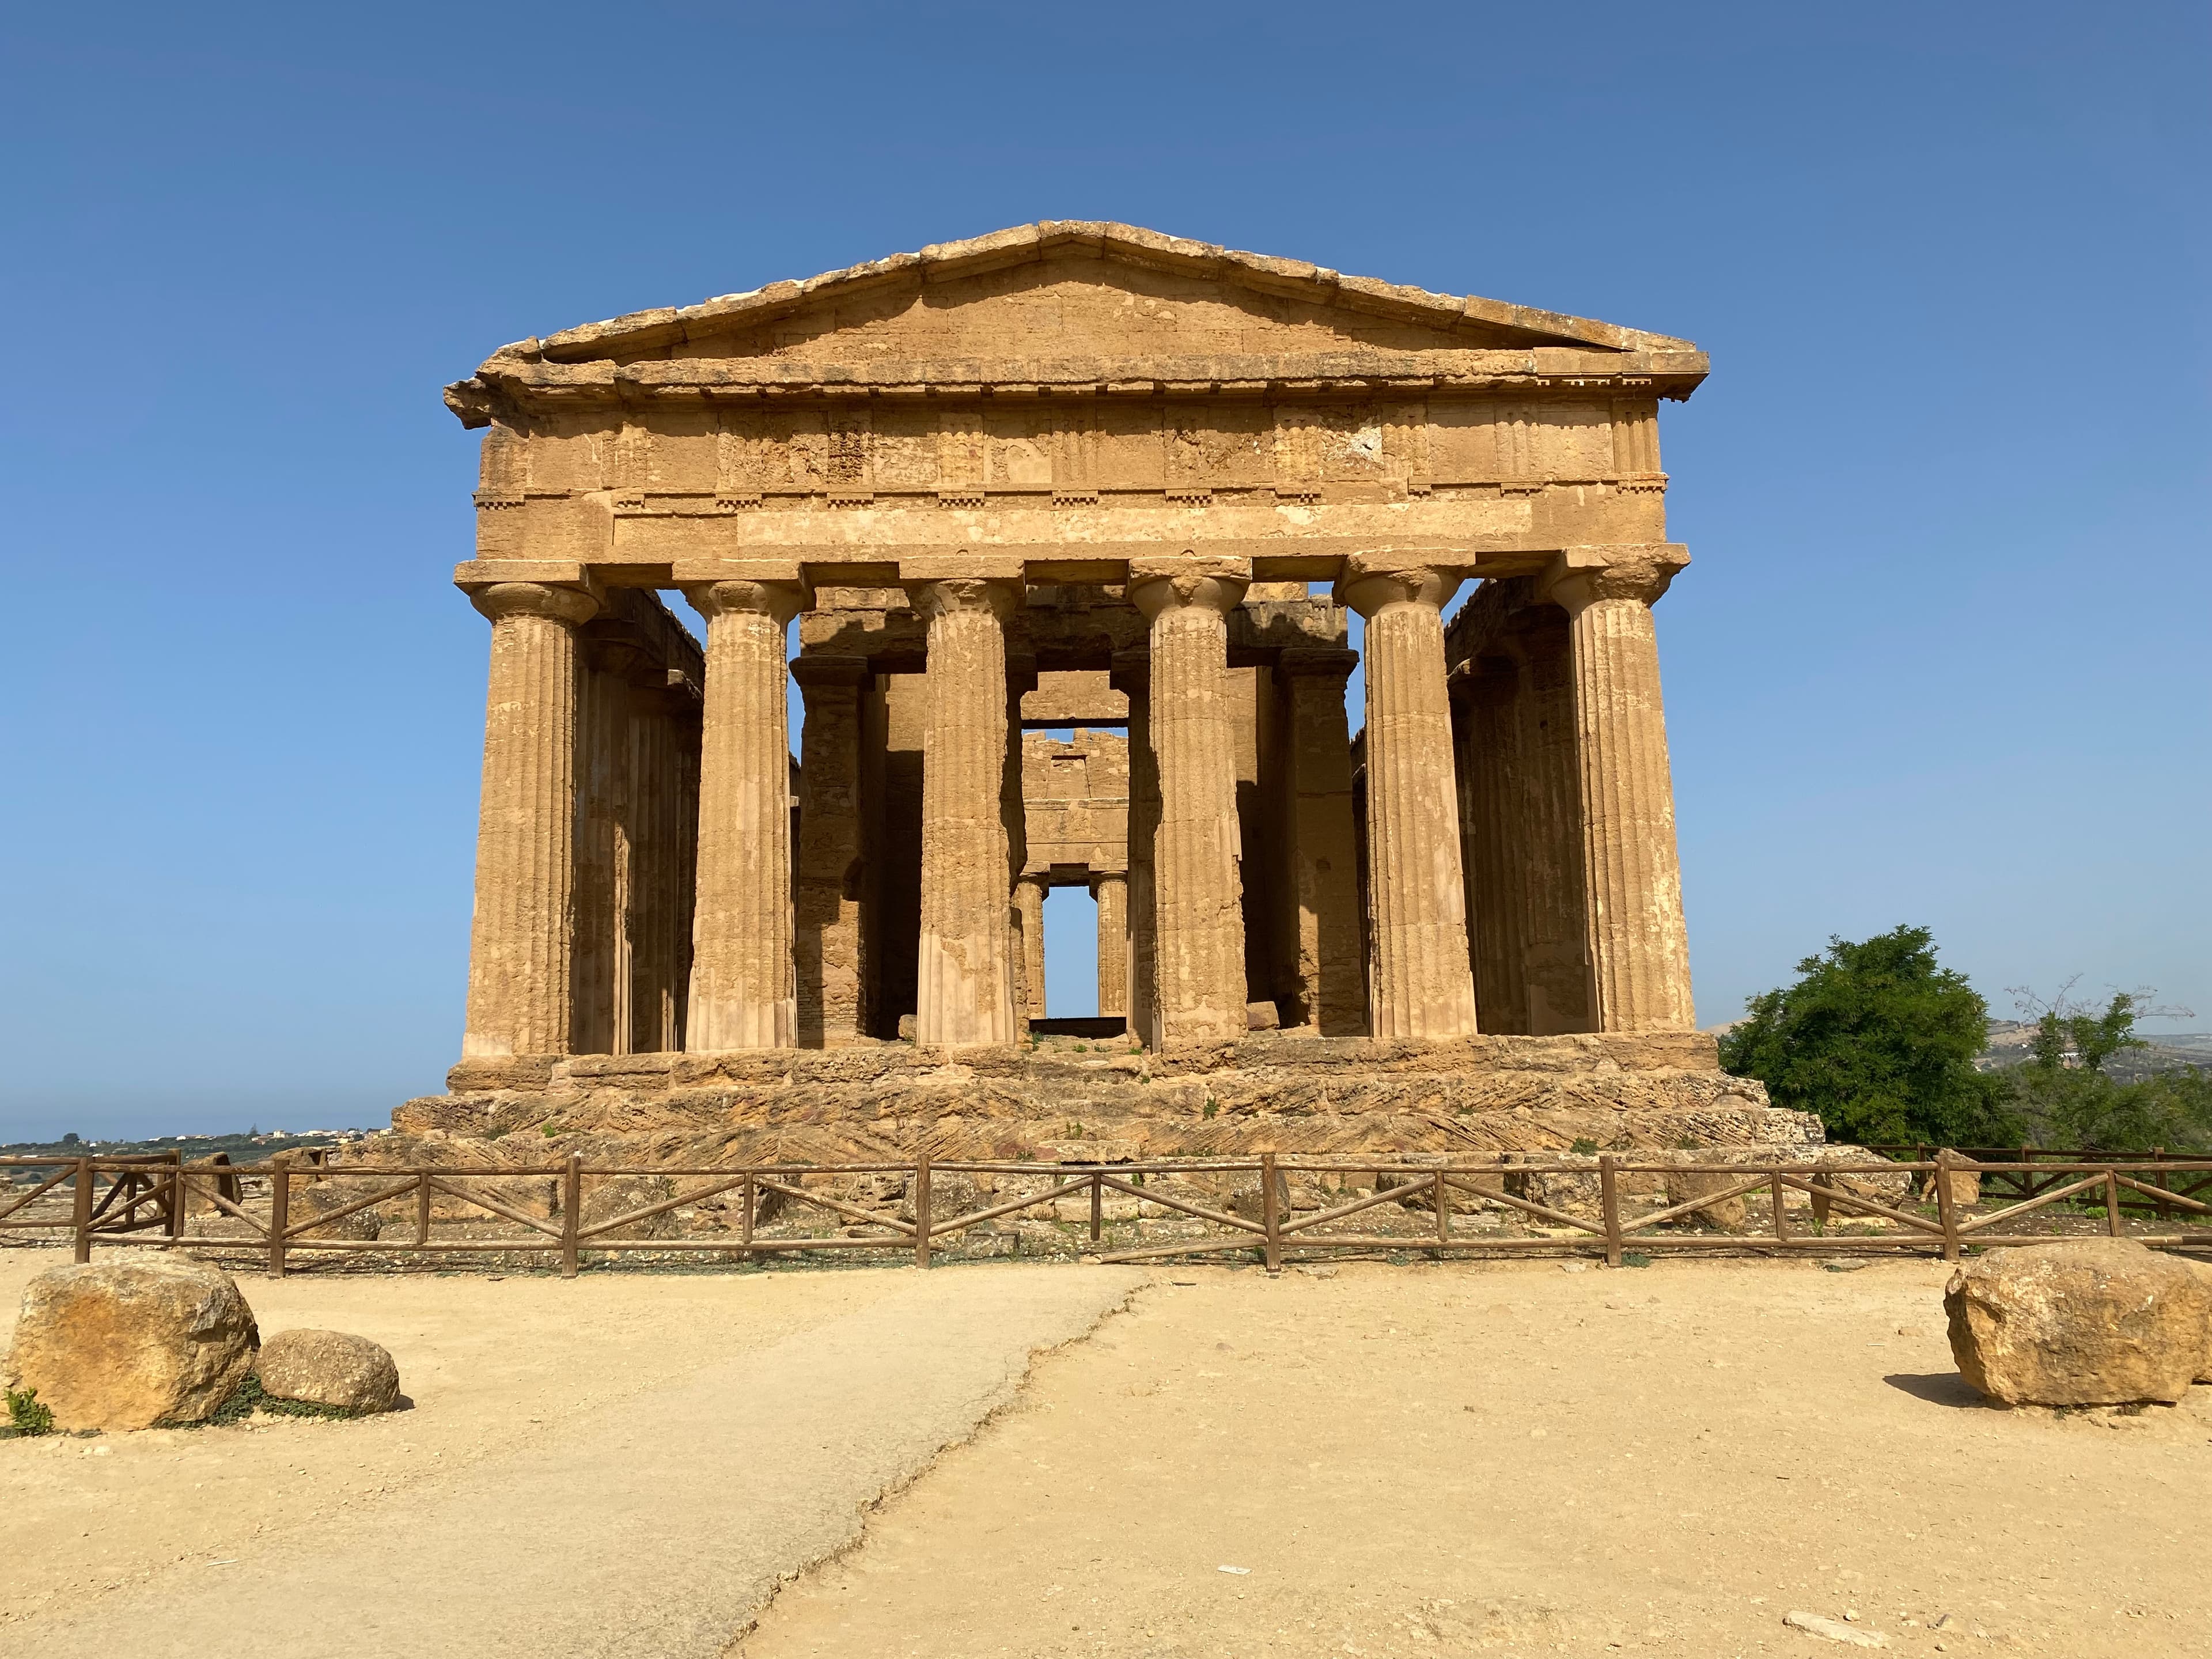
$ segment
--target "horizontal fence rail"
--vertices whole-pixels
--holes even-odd
[[[297,1252],[387,1257],[548,1255],[572,1278],[586,1255],[718,1253],[744,1259],[833,1250],[909,1252],[917,1266],[976,1225],[1087,1198],[1087,1260],[1111,1262],[1246,1254],[1279,1271],[1286,1251],[1387,1251],[1442,1259],[1540,1250],[1589,1254],[1618,1267],[1633,1252],[1898,1250],[1958,1259],[1964,1249],[2051,1241],[2052,1233],[2019,1231],[2020,1219],[2069,1201],[2102,1208],[2105,1231],[2123,1237],[2129,1211],[2196,1222],[2201,1230],[2131,1235],[2158,1247],[2212,1245],[2212,1159],[2036,1159],[2031,1184],[2006,1193],[2012,1201],[1985,1213],[1960,1200],[1960,1177],[1977,1177],[1984,1195],[2023,1168],[1941,1152],[1933,1158],[1878,1163],[1780,1159],[1700,1164],[1620,1157],[1516,1162],[1277,1155],[1082,1164],[933,1160],[742,1166],[587,1165],[580,1154],[544,1167],[391,1167],[301,1162],[247,1165],[185,1164],[175,1153],[143,1158],[0,1158],[0,1231],[67,1233],[82,1263],[95,1243],[255,1253],[279,1277]],[[1105,1208],[1109,1194],[1213,1231],[1107,1249]],[[737,1224],[718,1237],[620,1237],[645,1223],[734,1194]],[[669,1182],[670,1195],[586,1218],[585,1183],[638,1178]],[[957,1176],[979,1200],[976,1177],[1030,1182],[1036,1189],[939,1215],[933,1184]],[[1622,1188],[1628,1177],[1699,1182],[1688,1197],[1631,1214]],[[1454,1230],[1467,1200],[1537,1230],[1516,1237],[1479,1237]],[[409,1236],[336,1237],[336,1224],[385,1206],[403,1211]],[[441,1205],[449,1223],[480,1213],[520,1230],[489,1237],[435,1237]],[[771,1211],[843,1223],[841,1233],[775,1236],[763,1230]],[[1285,1199],[1291,1178],[1327,1188],[1332,1176],[1340,1201],[1293,1212]],[[1428,1211],[1417,1231],[1340,1230],[1357,1218]],[[1146,1182],[1239,1182],[1224,1206]],[[186,1224],[193,1208],[241,1224],[234,1237],[191,1234]],[[550,1182],[550,1214],[532,1214],[514,1186]],[[855,1197],[861,1179],[896,1182],[901,1198]],[[1741,1226],[1709,1221],[1737,1200],[1749,1200]],[[1831,1233],[1836,1220],[1871,1222],[1889,1231]],[[1372,1189],[1342,1197],[1354,1175]],[[1765,1225],[1747,1224],[1763,1198]],[[1686,1222],[1707,1231],[1661,1231]]]

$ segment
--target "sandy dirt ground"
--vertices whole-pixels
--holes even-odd
[[[1782,1624],[1796,1609],[1845,1620],[1905,1653],[2212,1656],[2212,1577],[2202,1570],[2201,1521],[2212,1481],[2212,1389],[2176,1408],[2063,1415],[1985,1408],[1957,1380],[1943,1336],[1939,1263],[1885,1261],[1840,1274],[1807,1262],[1669,1261],[1620,1271],[1548,1261],[1290,1270],[992,1266],[693,1275],[243,1279],[264,1332],[308,1323],[362,1331],[393,1348],[414,1409],[379,1419],[0,1443],[0,1655],[477,1653],[796,1656],[1785,1654],[1850,1650]],[[0,1253],[0,1310],[55,1255]]]
[[[1040,1364],[1020,1403],[872,1519],[863,1545],[784,1590],[740,1650],[746,1659],[1079,1655],[1808,1654],[1854,1650],[1783,1624],[1801,1609],[1882,1636],[1900,1653],[2173,1656],[2212,1655],[2212,1584],[2202,1548],[2212,1472],[2212,1389],[2134,1415],[1990,1409],[1958,1381],[1943,1331],[1940,1263],[1890,1261],[1839,1274],[1808,1262],[1664,1261],[1649,1269],[1564,1271],[1557,1261],[1437,1267],[1346,1265],[1330,1277],[1212,1270],[1161,1272],[1126,1314]]]
[[[863,1510],[1014,1397],[1035,1352],[1082,1336],[1142,1282],[1133,1271],[1046,1273],[987,1267],[925,1275],[890,1269],[705,1275],[589,1274],[578,1280],[457,1276],[241,1278],[264,1335],[291,1326],[328,1326],[374,1337],[394,1352],[411,1409],[377,1418],[0,1442],[0,1654],[50,1658],[391,1654],[711,1656],[722,1650],[783,1579],[856,1538]],[[52,1252],[0,1254],[0,1305],[13,1312],[30,1273],[67,1259]]]

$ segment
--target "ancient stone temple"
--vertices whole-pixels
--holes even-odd
[[[1667,538],[1656,411],[1702,381],[1707,361],[1689,342],[1492,301],[1435,294],[1106,223],[1047,222],[676,309],[647,311],[503,347],[446,397],[483,441],[476,555],[454,578],[489,623],[491,663],[465,1034],[451,1094],[403,1108],[403,1127],[657,1122],[727,1136],[804,1121],[825,1134],[1036,1142],[1036,1125],[1075,1115],[1154,1147],[1261,1134],[1449,1141],[1487,1112],[1529,1145],[1533,1115],[1620,1124],[1698,1113],[1737,1140],[1772,1132],[1758,1088],[1723,1076],[1693,1019],[1652,606],[1689,561]],[[1044,1009],[1041,916],[1049,888],[1082,885],[1097,898],[1099,1009],[1127,1033],[1076,1058],[1029,1030]],[[1364,664],[1364,720],[1346,719],[1346,681]],[[703,649],[661,597],[673,590],[697,613]]]

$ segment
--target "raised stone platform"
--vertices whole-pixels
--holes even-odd
[[[1807,1146],[1823,1139],[1816,1117],[1770,1107],[1760,1085],[1719,1071],[1714,1039],[1704,1034],[1485,1036],[1423,1044],[1261,1033],[1201,1058],[1163,1058],[1119,1039],[1042,1038],[1032,1048],[962,1051],[955,1060],[897,1042],[832,1049],[568,1056],[464,1062],[449,1074],[450,1094],[405,1102],[377,1152],[397,1152],[413,1139],[472,1143],[493,1163],[538,1164],[571,1150],[672,1163],[860,1161],[877,1158],[1073,1161],[1279,1152],[1462,1154],[1546,1151]]]

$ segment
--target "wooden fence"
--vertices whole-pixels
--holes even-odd
[[[2189,1218],[2212,1218],[2212,1204],[2179,1189],[2173,1178],[2212,1184],[2212,1160],[2038,1162],[2038,1190],[1990,1214],[1961,1210],[1948,1181],[1933,1181],[1933,1206],[1885,1202],[1868,1188],[1903,1176],[1910,1190],[1939,1170],[1990,1176],[2018,1170],[1942,1152],[1936,1159],[1875,1164],[1781,1160],[1721,1164],[1646,1162],[1616,1156],[1546,1162],[1431,1163],[1279,1155],[1097,1164],[916,1161],[738,1167],[587,1167],[580,1155],[544,1169],[184,1165],[179,1158],[0,1158],[0,1230],[69,1231],[78,1262],[88,1261],[94,1243],[264,1252],[269,1273],[281,1277],[295,1253],[450,1256],[556,1253],[563,1276],[574,1276],[585,1253],[725,1254],[746,1261],[773,1254],[848,1249],[910,1251],[916,1267],[969,1228],[1069,1199],[1088,1199],[1090,1259],[1112,1262],[1252,1252],[1276,1272],[1289,1251],[1381,1251],[1447,1257],[1547,1250],[1592,1254],[1617,1267],[1632,1251],[1899,1249],[1958,1260],[1963,1249],[2050,1240],[2005,1224],[2069,1200],[2101,1198],[2106,1231],[2121,1237],[2130,1201]],[[1109,1193],[1213,1228],[1212,1233],[1105,1250],[1104,1206]],[[712,1238],[617,1237],[638,1224],[732,1192],[738,1194],[735,1234]],[[583,1216],[586,1180],[640,1176],[700,1183],[665,1199],[587,1222]],[[1043,1188],[946,1217],[933,1214],[932,1180],[953,1175],[1030,1181]],[[1621,1200],[1624,1177],[1709,1176],[1694,1197],[1632,1217]],[[847,1223],[843,1236],[769,1237],[758,1226],[769,1195]],[[411,1200],[411,1238],[346,1239],[324,1231],[357,1212]],[[1284,1201],[1287,1179],[1356,1176],[1373,1190],[1317,1210],[1291,1213]],[[1718,1205],[1764,1194],[1769,1213],[1763,1229],[1661,1233]],[[910,1213],[854,1201],[805,1184],[807,1178],[899,1177]],[[1544,1231],[1496,1238],[1454,1231],[1462,1198],[1512,1212]],[[519,1236],[434,1238],[434,1206],[479,1210],[523,1230]],[[1145,1184],[1147,1176],[1255,1183],[1224,1209]],[[558,1184],[554,1214],[539,1217],[473,1182],[550,1180]],[[373,1188],[339,1204],[294,1216],[295,1183],[337,1181]],[[1341,1231],[1343,1224],[1385,1206],[1430,1212],[1419,1231]],[[184,1224],[193,1200],[244,1224],[243,1237],[188,1236]],[[1533,1176],[1594,1184],[1589,1203],[1547,1204],[1528,1195]],[[2212,1218],[2203,1231],[2133,1235],[2154,1246],[2212,1246]],[[71,1201],[68,1219],[30,1213],[43,1198],[66,1184]],[[1827,1230],[1836,1218],[1873,1219],[1893,1231],[1838,1235]],[[246,1208],[244,1182],[269,1183],[266,1216]],[[1793,1193],[1810,1213],[1810,1227],[1792,1221]]]
[[[2165,1219],[2179,1212],[2172,1198],[2201,1199],[2212,1190],[2212,1169],[2202,1153],[2170,1154],[2163,1146],[2143,1151],[2044,1148],[2025,1144],[2017,1147],[1974,1147],[1948,1149],[1948,1155],[1971,1160],[1981,1172],[1984,1192],[2022,1200],[2039,1197],[2067,1182],[2069,1173],[2086,1168],[2153,1166],[2152,1191],[2135,1187],[2123,1192],[2124,1211],[2150,1213]],[[1937,1156],[1939,1148],[1923,1143],[1911,1146],[1872,1146],[1866,1149],[1879,1155],[1919,1163]]]

